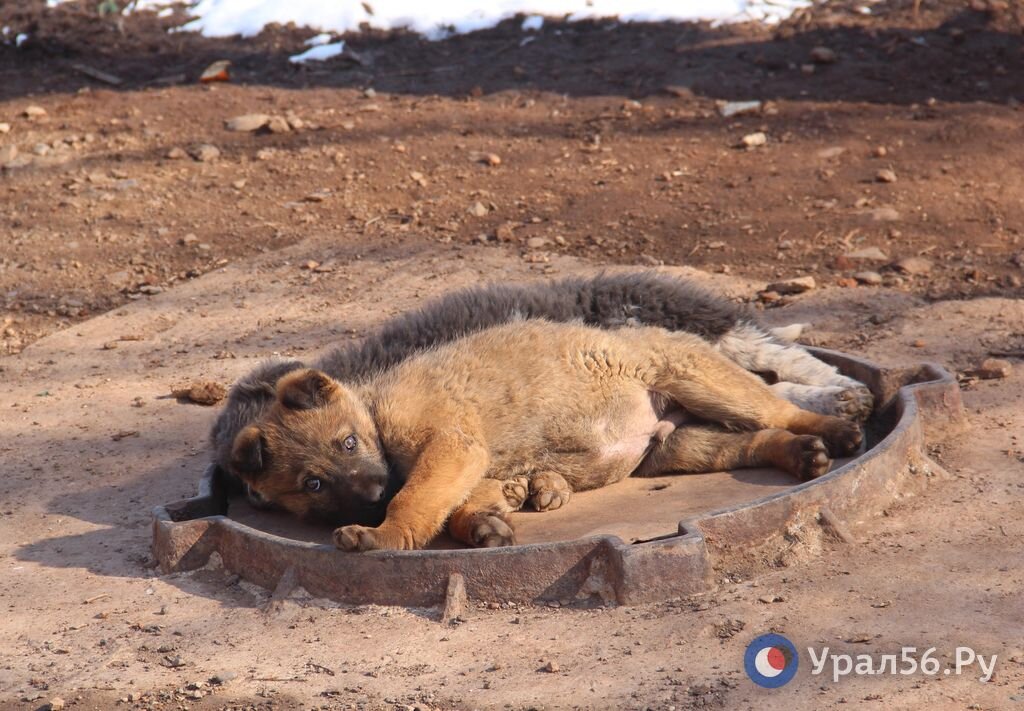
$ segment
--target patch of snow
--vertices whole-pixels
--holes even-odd
[[[170,7],[164,7],[157,12],[157,17],[164,18],[169,16],[173,14],[174,9]]]
[[[182,31],[197,31],[211,37],[256,35],[269,23],[290,23],[336,34],[359,31],[361,24],[384,30],[403,28],[436,40],[452,35],[488,28],[517,15],[527,15],[522,26],[523,31],[535,31],[543,26],[544,16],[572,21],[613,17],[625,22],[672,22],[708,20],[720,23],[754,20],[774,25],[797,9],[809,6],[813,0],[441,0],[429,4],[418,0],[372,0],[371,4],[350,0],[195,0],[188,12],[197,19],[182,26]],[[172,0],[138,0],[133,9],[165,10]],[[46,0],[48,8],[71,0]]]
[[[532,15],[523,20],[521,27],[522,31],[538,31],[543,27],[544,19],[542,15]]]
[[[330,33],[322,33],[306,40],[304,45],[313,47],[328,44],[334,36]]]
[[[339,55],[344,51],[345,42],[343,41],[331,44],[322,44],[315,46],[304,52],[290,57],[289,62],[299,64],[311,61],[323,61]]]

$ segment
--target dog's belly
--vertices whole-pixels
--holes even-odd
[[[587,489],[602,486],[623,479],[634,471],[653,446],[665,440],[686,418],[685,412],[677,408],[672,408],[668,400],[655,393],[643,392],[611,413],[609,417],[599,419],[594,426],[593,433],[598,443],[593,471],[587,482]]]

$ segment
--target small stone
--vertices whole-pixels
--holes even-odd
[[[888,260],[888,256],[877,247],[866,247],[844,255],[842,256],[848,260],[857,261],[884,261]]]
[[[148,295],[156,295],[162,293],[163,288],[159,286],[151,285],[146,284],[139,287],[139,292]]]
[[[236,189],[236,190],[240,190],[244,188],[247,182],[245,179],[239,179],[232,182],[232,187]]]
[[[301,269],[312,271],[316,269],[320,264],[320,263],[314,260],[307,260],[300,265]]]
[[[897,177],[894,171],[890,169],[879,169],[875,176],[875,181],[883,183],[894,183],[897,181]]]
[[[800,294],[816,288],[816,280],[811,276],[804,276],[790,279],[780,282],[769,284],[764,291],[773,292],[782,295]]]
[[[767,135],[763,132],[756,132],[747,135],[742,138],[741,142],[743,146],[749,149],[765,145],[767,142]]]
[[[923,348],[927,346],[927,342],[922,339],[916,339],[910,344],[915,348]]]
[[[209,682],[214,685],[224,685],[238,677],[237,672],[229,671],[224,671],[217,674],[210,678]]]
[[[494,167],[498,166],[503,162],[500,156],[494,153],[486,153],[482,158],[482,162],[489,166]]]
[[[489,212],[488,208],[480,201],[476,201],[469,207],[468,212],[474,216],[478,217],[482,217],[486,216]]]
[[[22,116],[30,120],[38,120],[46,117],[48,112],[42,107],[35,105],[31,105],[22,110]]]
[[[736,101],[719,103],[718,108],[720,115],[724,118],[760,112],[763,107],[762,101],[752,100],[750,101]]]
[[[267,129],[272,133],[286,133],[291,131],[291,126],[285,118],[280,116],[272,116],[266,124]]]
[[[816,155],[820,158],[825,159],[834,159],[846,152],[846,148],[839,146],[834,146],[819,150]]]
[[[882,277],[879,273],[872,271],[861,271],[854,274],[853,278],[858,282],[866,285],[875,286],[882,284]]]
[[[44,707],[50,711],[62,711],[65,709],[66,703],[62,698],[58,697],[52,697],[47,703]]]
[[[549,244],[549,240],[543,237],[532,237],[527,240],[527,247],[531,249],[538,249],[545,246]]]
[[[363,92],[363,96],[370,99],[375,98],[377,94],[376,90],[372,87],[367,87]]]
[[[182,148],[178,147],[171,147],[165,155],[166,159],[177,160],[184,159],[188,155]]]
[[[0,122],[0,134],[5,134],[9,133],[11,129],[11,124],[4,122]]]
[[[48,144],[44,143],[39,143],[33,146],[32,152],[38,156],[47,156],[52,152],[52,148]]]
[[[181,400],[186,400],[193,403],[201,405],[209,406],[221,401],[226,396],[226,390],[224,386],[219,383],[212,381],[204,381],[195,383],[187,387],[173,390],[171,394],[174,398]]]
[[[19,153],[17,146],[10,144],[12,145],[0,146],[0,166],[3,166],[15,160]]]
[[[263,162],[273,160],[276,155],[276,151],[271,148],[266,148],[259,150],[256,154],[256,159]]]
[[[924,257],[914,256],[910,257],[906,257],[896,261],[893,265],[894,268],[902,273],[910,275],[921,275],[928,274],[932,268],[932,262]]]
[[[877,146],[872,152],[875,157],[884,157],[888,155],[887,147],[883,146]]]
[[[758,297],[761,302],[767,304],[777,303],[783,298],[778,292],[767,290],[758,292]]]
[[[220,157],[221,153],[219,149],[211,144],[200,144],[191,148],[189,152],[193,159],[200,162],[210,162],[215,160]]]
[[[987,358],[976,368],[969,372],[982,380],[997,379],[1003,379],[1009,377],[1012,371],[1012,366],[1008,361],[997,358]]]
[[[554,661],[548,661],[545,665],[541,667],[541,671],[548,673],[557,673],[561,671],[560,665]]]
[[[780,596],[772,595],[763,595],[758,597],[758,601],[764,604],[770,604],[783,601],[783,600]]]
[[[186,246],[194,244],[199,242],[199,238],[195,234],[189,233],[184,236],[181,240],[181,244]]]
[[[831,64],[836,62],[838,57],[835,51],[825,46],[817,46],[812,49],[809,56],[812,62],[816,64]]]
[[[868,212],[868,213],[873,221],[882,222],[886,222],[897,221],[901,219],[900,213],[894,208],[886,206],[877,208],[873,209]]]
[[[237,116],[230,119],[225,122],[225,126],[229,131],[242,132],[251,132],[256,131],[266,125],[272,119],[268,114],[253,113]]]

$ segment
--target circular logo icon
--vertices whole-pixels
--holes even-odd
[[[796,648],[788,639],[777,634],[765,634],[754,639],[747,648],[744,657],[744,664],[747,675],[755,683],[764,688],[778,688],[789,682],[796,674],[798,667],[798,654]]]

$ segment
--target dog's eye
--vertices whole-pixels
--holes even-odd
[[[353,451],[356,447],[357,443],[357,439],[355,435],[350,435],[343,440],[343,445],[346,451]]]
[[[307,490],[313,492],[320,492],[322,485],[322,480],[316,477],[307,477],[304,481],[304,485]]]

